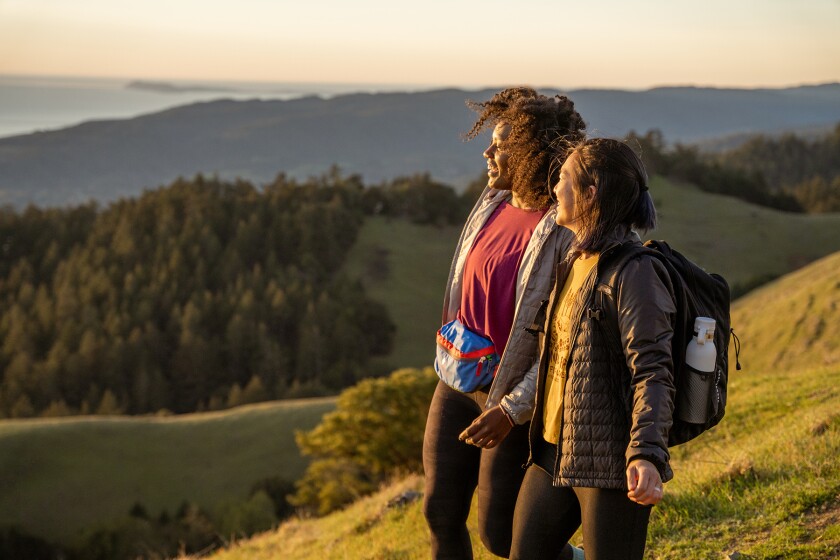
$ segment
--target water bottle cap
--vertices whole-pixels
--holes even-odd
[[[706,317],[696,317],[694,327],[696,333],[705,331],[708,334],[713,333],[715,329],[715,325],[716,323],[714,319]]]

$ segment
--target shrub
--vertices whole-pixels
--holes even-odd
[[[367,379],[344,391],[339,397],[336,410],[324,416],[322,422],[310,432],[298,432],[296,436],[301,452],[313,459],[302,479],[296,485],[298,491],[288,501],[307,512],[323,515],[375,490],[381,483],[397,473],[419,472],[422,468],[422,441],[430,402],[438,379],[431,368],[418,369],[399,369],[386,378]]]

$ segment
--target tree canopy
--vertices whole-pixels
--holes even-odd
[[[698,147],[679,144],[669,148],[659,130],[651,130],[643,135],[631,131],[628,138],[631,145],[638,149],[650,174],[657,174],[694,184],[705,191],[730,195],[754,203],[787,211],[816,213],[840,211],[840,123],[831,133],[821,138],[810,140],[789,133],[776,138],[760,135],[753,136],[741,145],[717,154],[703,153]]]
[[[163,409],[184,412],[275,398],[306,390],[340,389],[362,376],[369,357],[389,351],[395,329],[383,306],[366,297],[360,285],[336,274],[362,222],[362,186],[357,179],[335,176],[299,184],[281,177],[260,191],[246,182],[228,183],[200,176],[117,203],[102,211],[93,204],[67,209],[27,209],[19,214],[7,208],[0,215],[0,415],[10,417],[75,413],[145,413]]]

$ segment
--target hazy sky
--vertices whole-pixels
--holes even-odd
[[[669,84],[733,86],[775,86],[840,81],[840,0],[613,0],[609,1],[523,0],[432,0],[405,2],[385,0],[0,0],[0,74],[70,75],[158,79],[388,83],[423,85],[484,86],[523,84],[568,88],[589,86],[639,88]]]

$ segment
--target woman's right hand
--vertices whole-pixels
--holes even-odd
[[[628,489],[628,498],[633,501],[642,505],[654,505],[661,501],[663,494],[663,485],[658,471],[652,463],[643,459],[637,459],[630,463],[626,469],[626,473]]]

